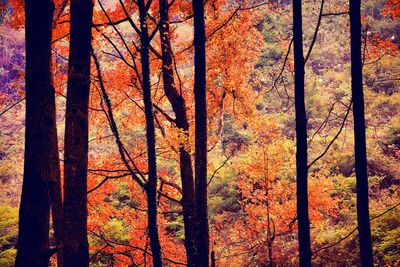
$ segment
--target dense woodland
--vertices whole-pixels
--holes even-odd
[[[196,266],[400,266],[400,0],[292,0],[132,0],[0,0],[0,266]]]

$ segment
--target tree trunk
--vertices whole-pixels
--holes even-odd
[[[308,210],[308,190],[307,186],[308,181],[307,152],[307,123],[305,106],[304,85],[304,76],[305,76],[303,51],[302,30],[302,0],[293,0],[293,30],[294,52],[295,78],[295,98],[296,130],[296,161],[297,183],[297,208],[298,230],[299,254],[299,262],[300,266],[311,266],[310,230],[310,224]]]
[[[203,0],[192,0],[193,7],[194,27],[195,68],[194,81],[195,111],[195,179],[196,208],[197,226],[197,265],[203,267],[209,266],[209,233],[208,218],[207,195],[207,117],[206,94],[206,78],[205,29],[205,24]]]
[[[63,244],[63,213],[62,190],[61,179],[60,166],[59,162],[55,167],[57,178],[56,182],[53,187],[51,191],[51,211],[53,224],[54,236],[55,241],[57,248],[57,267],[64,267],[63,260]],[[54,31],[57,22],[61,16],[69,0],[62,0],[55,8],[53,16],[52,29]],[[53,156],[59,161],[59,154],[57,149]]]
[[[153,107],[151,96],[149,52],[150,40],[148,32],[147,17],[148,17],[146,5],[144,0],[139,0],[138,3],[139,7],[140,25],[141,33],[140,37],[141,41],[141,54],[142,76],[142,85],[146,122],[146,136],[147,144],[148,166],[148,180],[145,186],[147,195],[148,209],[148,228],[150,241],[150,245],[153,257],[153,265],[156,267],[162,266],[161,248],[159,239],[157,221],[157,174],[155,134]]]
[[[184,226],[185,234],[185,244],[188,266],[194,266],[195,262],[196,248],[195,223],[196,225],[195,211],[194,182],[191,155],[187,150],[189,137],[189,124],[186,110],[187,110],[185,101],[182,95],[179,94],[174,82],[173,65],[173,56],[171,46],[169,26],[168,1],[166,0],[159,0],[160,16],[160,33],[162,53],[162,71],[164,86],[164,91],[171,105],[175,115],[176,125],[179,129],[183,131],[185,135],[185,140],[180,145],[179,151],[180,163],[180,171],[182,187],[182,198],[181,202],[183,211]]]
[[[58,163],[55,167],[56,176],[56,180],[51,191],[51,211],[53,226],[54,233],[54,237],[57,249],[57,267],[64,267],[63,260],[63,208],[62,191],[61,178],[61,174],[59,161],[58,142],[57,144],[57,151],[54,151],[53,157],[57,159]],[[67,3],[67,0],[63,0],[61,4],[56,7],[53,16],[52,29],[54,32],[55,26],[57,21],[61,15]],[[50,65],[51,69],[54,66]]]
[[[54,236],[55,241],[57,249],[57,267],[64,267],[63,260],[63,211],[62,194],[62,190],[60,173],[59,156],[58,150],[57,148],[56,154],[53,154],[54,157],[58,162],[57,166],[54,166],[55,170],[56,179],[51,190],[51,211],[53,224]],[[58,143],[56,147],[58,148]]]
[[[19,231],[16,262],[16,266],[47,266],[51,255],[49,247],[49,225],[50,207],[52,187],[56,185],[59,180],[59,168],[54,89],[52,83],[50,67],[51,57],[51,32],[54,7],[53,1],[47,0],[27,0],[25,3],[26,25],[25,33],[26,37],[26,118],[24,168],[23,184],[19,214]]]
[[[88,153],[88,106],[90,87],[90,63],[91,41],[91,32],[93,8],[93,4],[92,0],[72,0],[70,9],[71,15],[71,31],[69,63],[66,117],[65,136],[64,185],[64,265],[68,267],[88,266],[89,256],[88,250],[87,227],[87,175]]]
[[[362,266],[373,266],[373,259],[370,226],[370,222],[368,198],[368,183],[367,166],[366,143],[364,104],[362,77],[361,37],[361,23],[360,10],[361,0],[350,0],[350,21],[351,43],[351,71],[352,79],[351,83],[352,87],[353,114],[354,120],[355,163],[357,198],[357,215],[360,251],[361,262]]]

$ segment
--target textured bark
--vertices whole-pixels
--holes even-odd
[[[207,195],[207,117],[206,94],[206,67],[205,44],[206,39],[205,34],[205,27],[204,8],[202,0],[193,0],[194,34],[195,72],[194,77],[195,113],[195,186],[196,204],[197,230],[196,238],[198,251],[197,252],[197,266],[205,267],[209,265],[209,233],[208,218]]]
[[[90,73],[91,29],[93,9],[93,4],[92,0],[72,0],[70,9],[71,15],[71,32],[69,62],[67,100],[65,135],[64,184],[64,265],[68,267],[88,266],[89,259],[87,233],[87,173],[88,151],[88,106],[90,86]]]
[[[155,132],[153,106],[151,95],[150,70],[149,55],[150,38],[148,33],[147,18],[148,17],[147,10],[144,0],[138,0],[140,23],[141,54],[142,76],[142,85],[146,122],[146,136],[147,144],[148,166],[148,180],[145,186],[147,196],[148,208],[148,228],[151,248],[153,259],[153,265],[156,267],[162,266],[161,248],[159,239],[157,221],[157,174]]]
[[[371,236],[368,197],[368,183],[367,166],[366,143],[365,123],[364,104],[362,77],[361,35],[361,21],[360,10],[361,0],[350,0],[350,21],[351,43],[351,71],[352,79],[351,83],[352,87],[353,112],[354,122],[355,161],[357,200],[357,214],[360,254],[361,262],[362,266],[373,266],[373,260]]]
[[[27,0],[25,3],[26,25],[25,33],[26,37],[26,118],[24,168],[23,184],[19,214],[19,226],[18,247],[16,261],[16,266],[48,266],[49,258],[51,254],[49,247],[49,219],[52,188],[56,186],[59,181],[59,168],[54,89],[52,83],[50,67],[51,57],[51,32],[54,3],[49,0]]]
[[[293,0],[293,31],[294,53],[295,77],[295,98],[296,130],[296,161],[297,183],[297,208],[298,230],[299,254],[299,262],[300,266],[311,266],[310,230],[310,224],[308,210],[308,186],[307,147],[307,123],[305,106],[304,87],[304,77],[305,73],[304,66],[302,31],[302,0]]]
[[[191,154],[187,151],[189,136],[189,124],[187,116],[187,110],[185,101],[182,95],[178,91],[175,85],[173,69],[173,56],[171,46],[169,25],[168,2],[167,0],[159,0],[160,16],[160,33],[162,53],[162,71],[164,87],[164,91],[171,105],[175,115],[176,126],[185,133],[185,141],[180,144],[179,153],[180,172],[182,187],[182,197],[181,201],[183,213],[185,236],[185,246],[188,266],[194,266],[196,254],[196,244],[195,227],[196,223],[195,212],[195,204],[194,181]]]

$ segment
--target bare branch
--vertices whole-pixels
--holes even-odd
[[[309,168],[325,155],[336,140],[339,136],[343,129],[346,123],[348,115],[349,115],[351,109],[352,103],[353,102],[351,102],[346,112],[342,123],[339,130],[332,140],[330,142],[326,148],[323,153],[322,153],[311,162],[308,166],[308,168]]]
[[[304,60],[304,65],[307,62],[311,54],[311,52],[316,41],[317,37],[321,22],[323,10],[324,2],[324,0],[321,0],[321,3],[319,15],[317,22],[316,28],[314,32],[313,38],[312,40],[306,56]]]
[[[328,249],[337,245],[348,238],[356,231],[357,231],[358,227],[356,227],[348,233],[348,234],[341,238],[337,241],[332,244],[319,248],[312,252],[312,256],[323,250],[324,250]],[[400,203],[399,203],[395,205],[381,213],[371,218],[370,221],[372,221],[384,215],[400,206]]]
[[[0,116],[4,114],[11,109],[16,106],[20,103],[25,100],[25,97],[21,99],[5,108],[1,113],[0,111]]]

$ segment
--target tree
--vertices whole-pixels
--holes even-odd
[[[140,34],[141,48],[140,52],[141,56],[142,75],[142,85],[144,105],[145,110],[146,128],[147,153],[148,157],[148,180],[145,186],[148,202],[148,228],[154,266],[157,267],[162,266],[161,249],[158,232],[157,219],[157,174],[156,151],[156,146],[154,120],[153,106],[151,92],[149,55],[150,37],[148,31],[147,19],[148,17],[148,8],[146,5],[144,0],[138,0],[140,23]]]
[[[61,176],[59,158],[58,151],[56,155],[59,163],[55,166],[57,174],[57,176],[51,192],[51,209],[53,225],[54,233],[54,238],[57,245],[57,267],[64,267],[63,260],[63,208],[62,189],[61,180]],[[63,0],[59,2],[54,11],[52,25],[52,33],[55,30],[57,22],[61,16],[69,0]]]
[[[70,42],[68,76],[67,101],[66,114],[65,133],[64,174],[64,262],[65,266],[88,266],[89,259],[87,233],[87,175],[88,153],[88,106],[90,87],[90,66],[91,36],[93,5],[92,0],[71,0],[70,14]]]
[[[178,92],[174,82],[173,59],[173,55],[172,51],[169,25],[168,0],[159,0],[160,24],[160,32],[162,56],[162,71],[165,95],[166,95],[171,105],[175,115],[175,119],[176,127],[181,130],[184,136],[183,141],[180,142],[179,147],[179,163],[182,188],[182,199],[181,201],[183,212],[185,235],[185,244],[188,266],[193,266],[196,255],[196,245],[195,226],[196,222],[195,211],[195,205],[194,182],[191,156],[188,150],[189,130],[189,124],[187,114],[187,109],[185,101],[182,94]]]
[[[25,2],[26,26],[26,71],[25,75],[26,85],[26,118],[24,174],[19,219],[18,251],[16,261],[16,266],[47,266],[52,252],[49,247],[49,224],[50,206],[54,190],[59,184],[60,173],[57,137],[54,89],[51,76],[51,51],[52,23],[54,8],[54,1],[46,0]]]
[[[206,38],[205,33],[204,4],[202,0],[192,0],[194,24],[194,66],[195,70],[194,77],[194,90],[195,112],[195,185],[196,205],[197,227],[197,265],[203,267],[209,266],[209,235],[208,216],[207,193],[207,115],[206,92],[206,55],[205,46]]]
[[[355,162],[356,179],[357,201],[357,218],[359,238],[359,242],[361,262],[362,266],[373,266],[373,259],[369,211],[367,161],[366,148],[365,116],[364,111],[364,103],[362,75],[361,36],[361,17],[360,12],[361,0],[350,1],[350,24],[351,46],[351,81],[353,108],[354,126],[354,140]]]
[[[295,86],[295,99],[296,133],[296,162],[297,184],[297,189],[296,193],[297,199],[298,243],[299,241],[299,262],[300,266],[311,266],[310,228],[310,224],[308,210],[308,181],[307,152],[307,122],[305,106],[304,85],[305,75],[304,64],[303,48],[302,13],[302,0],[293,0],[293,32],[294,54]]]

